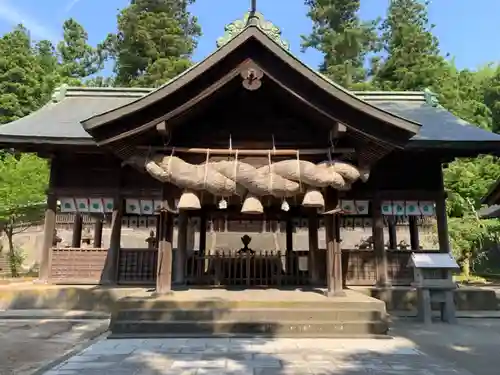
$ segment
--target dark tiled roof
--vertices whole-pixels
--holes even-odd
[[[50,103],[27,117],[0,126],[0,142],[7,143],[21,142],[26,143],[93,143],[92,138],[82,127],[80,122],[94,115],[105,112],[133,101],[152,91],[154,89],[100,88],[92,88],[71,87],[62,89],[54,95]],[[426,100],[425,92],[355,92],[359,97],[380,108],[421,124],[422,126],[419,134],[412,138],[409,148],[424,143],[459,143],[478,144],[475,142],[497,142],[500,149],[500,135],[480,129],[456,117],[444,109],[430,105]]]
[[[493,206],[485,207],[483,208],[478,211],[478,216],[483,219],[495,218],[499,218],[500,216],[500,205],[491,205]]]

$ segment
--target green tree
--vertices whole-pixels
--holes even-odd
[[[435,91],[440,88],[445,75],[446,63],[439,50],[438,39],[432,34],[433,25],[429,25],[427,11],[428,1],[423,2],[418,0],[391,0],[386,17],[381,26],[383,48],[387,56],[381,60],[376,69],[374,83],[380,88],[386,90],[421,90],[432,87]]]
[[[47,99],[44,93],[43,85],[45,78],[43,69],[42,69],[32,46],[28,30],[21,25],[19,25],[11,32],[4,34],[0,40],[0,125],[9,122],[24,116],[43,105]]]
[[[18,275],[18,254],[13,241],[13,236],[23,230],[23,224],[30,221],[34,216],[39,216],[45,200],[45,190],[47,186],[48,178],[48,169],[47,162],[32,154],[24,154],[18,155],[7,153],[2,156],[2,161],[0,164],[0,227],[7,236],[9,247],[9,255],[11,262],[11,272],[14,277]]]
[[[98,72],[103,68],[104,60],[104,54],[101,46],[94,48],[88,44],[88,35],[83,26],[73,19],[67,19],[63,25],[63,40],[57,44],[57,52],[59,59],[57,71],[61,81],[73,85],[80,85],[82,80]]]
[[[108,35],[105,45],[109,55],[115,62],[115,84],[119,86],[158,86],[179,74],[191,65],[191,56],[197,44],[197,38],[202,34],[196,18],[191,15],[187,8],[195,0],[131,0],[130,5],[121,11],[118,16],[118,33]]]
[[[365,22],[361,21],[358,15],[360,7],[360,0],[305,0],[305,5],[309,6],[308,17],[313,21],[313,30],[309,36],[302,36],[303,41],[302,46],[303,50],[314,48],[323,53],[324,59],[318,70],[333,80],[347,88],[358,89],[364,88],[367,84],[368,73],[365,67],[365,62],[368,54],[378,49],[378,38],[376,32],[376,27],[378,20]]]

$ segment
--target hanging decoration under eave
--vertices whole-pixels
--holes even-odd
[[[112,198],[98,198],[94,197],[90,198],[80,197],[59,197],[60,207],[60,212],[65,213],[108,213],[112,212],[114,207]]]
[[[382,202],[381,209],[383,215],[390,216],[431,216],[435,215],[435,206],[434,202],[430,201],[386,201]]]

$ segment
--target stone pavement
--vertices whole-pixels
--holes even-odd
[[[0,375],[19,375],[30,374],[37,368],[58,358],[80,343],[105,332],[109,324],[109,320],[83,320],[21,319],[0,319]]]
[[[244,339],[235,338],[209,339],[143,339],[105,340],[95,343],[81,352],[56,366],[43,375],[91,375],[95,374],[118,375],[225,375],[233,374],[244,375],[332,374],[341,375],[470,375],[470,373],[451,368],[448,363],[429,356],[417,350],[415,344],[406,339],[400,337],[392,339],[267,339],[260,338]]]

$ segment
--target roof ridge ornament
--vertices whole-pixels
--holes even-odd
[[[428,88],[427,87],[424,91],[424,95],[426,104],[436,108],[443,108],[443,106],[439,103],[438,94],[432,91]]]
[[[288,51],[290,50],[290,43],[282,38],[282,30],[271,22],[265,19],[262,13],[253,10],[245,13],[242,19],[236,20],[225,26],[224,31],[225,31],[223,36],[218,38],[216,44],[218,48],[219,48],[226,44],[237,35],[249,26],[256,26],[270,38],[284,49]]]

